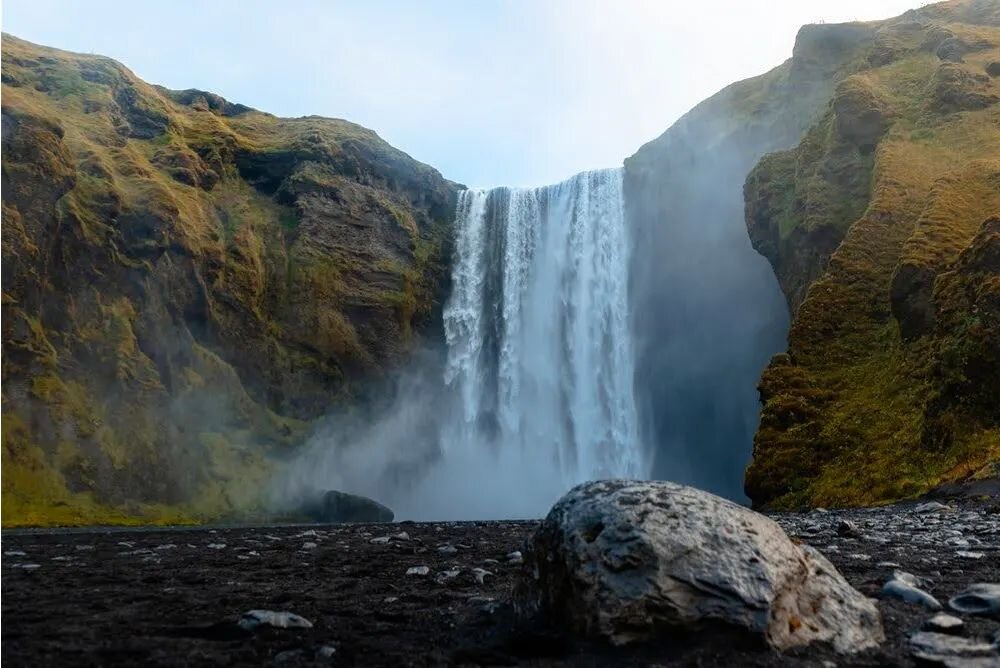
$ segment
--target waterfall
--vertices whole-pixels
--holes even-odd
[[[630,245],[624,218],[621,168],[583,172],[559,184],[538,188],[473,189],[461,192],[457,204],[453,291],[443,313],[448,352],[445,381],[461,406],[443,432],[443,457],[447,460],[457,448],[487,448],[503,458],[521,462],[523,469],[545,470],[553,490],[564,490],[575,483],[594,478],[644,476],[644,459],[639,444],[633,388],[633,355],[628,318],[627,283]]]
[[[503,188],[463,190],[457,200],[451,294],[443,312],[447,348],[442,370],[437,361],[400,373],[389,403],[373,416],[337,416],[315,434],[306,450],[275,484],[275,495],[289,505],[330,488],[372,496],[394,508],[398,519],[432,520],[533,518],[542,516],[575,483],[595,478],[648,476],[649,467],[639,443],[633,387],[633,354],[629,323],[627,286],[630,246],[624,219],[621,169],[584,172],[562,183],[540,188]]]

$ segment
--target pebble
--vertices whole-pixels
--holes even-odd
[[[387,544],[391,540],[391,536],[381,536],[383,537],[378,537],[370,539],[370,544]]]
[[[318,658],[328,659],[333,657],[336,653],[336,647],[332,645],[323,645],[318,649],[316,653]]]
[[[839,522],[836,529],[838,535],[846,537],[860,537],[861,532],[857,524],[850,520],[844,519]]]
[[[439,553],[450,555],[458,553],[458,549],[451,545],[443,545],[436,548]]]
[[[410,540],[409,534],[405,531],[396,534],[391,537],[395,539],[402,541],[406,541]]]
[[[893,578],[884,585],[881,591],[883,597],[893,598],[901,600],[906,602],[919,604],[932,611],[937,611],[942,609],[940,602],[931,595],[924,591],[900,579]]]
[[[207,548],[217,550],[221,550],[225,548],[227,544],[223,543],[211,543],[207,545]]]
[[[474,576],[478,584],[484,584],[484,581],[487,576],[494,576],[493,572],[480,568],[473,568],[471,572]]]
[[[306,619],[294,613],[286,611],[256,610],[250,610],[244,614],[237,624],[246,631],[252,631],[262,626],[268,626],[276,628],[312,628],[312,623]]]
[[[951,511],[950,507],[939,502],[931,501],[918,505],[913,511],[919,514],[924,514]]]
[[[315,549],[319,546],[314,542],[308,541],[303,543],[300,549],[305,550],[310,550]]]
[[[442,583],[455,578],[460,574],[461,570],[459,569],[451,569],[444,571],[440,572],[435,578],[438,583]]]
[[[970,586],[949,600],[949,606],[954,610],[961,613],[991,617],[1000,620],[1000,584],[992,583],[977,583]]]
[[[977,640],[965,638],[947,634],[922,631],[912,635],[910,639],[910,647],[912,655],[919,660],[937,665],[952,666],[968,666],[974,668],[999,665],[993,661],[981,662],[973,659],[994,659],[1000,662],[1000,656],[995,645]],[[953,659],[964,659],[968,661],[960,662]]]
[[[960,618],[944,613],[939,613],[930,618],[923,624],[922,629],[927,631],[957,635],[961,633],[965,623]]]
[[[519,551],[514,551],[506,555],[506,559],[508,563],[513,564],[520,564],[524,561],[522,553]]]
[[[282,663],[292,661],[300,662],[304,657],[304,653],[302,649],[291,649],[278,652],[273,658],[276,663]]]
[[[19,556],[27,556],[25,552],[17,550],[4,551],[4,556],[14,557]]]
[[[973,559],[977,560],[985,557],[985,553],[981,552],[959,550],[955,553],[958,557],[968,559]]]
[[[408,568],[406,572],[406,576],[425,576],[429,574],[430,570],[428,566],[422,565]]]

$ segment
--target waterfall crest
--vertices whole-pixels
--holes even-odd
[[[446,460],[454,448],[487,447],[519,454],[525,467],[543,466],[558,477],[552,481],[562,489],[589,478],[645,476],[633,392],[633,355],[628,316],[627,280],[630,245],[625,224],[621,168],[583,172],[559,184],[537,188],[502,188],[462,191],[456,209],[456,240],[452,295],[443,312],[448,351],[445,384],[454,390],[461,407],[443,434],[443,455]]]

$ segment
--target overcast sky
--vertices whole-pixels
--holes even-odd
[[[373,129],[391,143],[441,171],[448,178],[471,185],[538,185],[558,181],[584,169],[619,165],[643,143],[657,136],[689,108],[725,85],[775,67],[791,54],[795,33],[803,23],[886,18],[922,4],[924,0],[575,0],[445,1],[174,0],[4,0],[2,29],[25,39],[69,50],[102,54],[120,60],[145,80],[172,88],[200,88],[281,116],[321,115],[348,119]]]

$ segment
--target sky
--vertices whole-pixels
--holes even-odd
[[[440,170],[445,177],[471,186],[538,185],[560,181],[584,169],[617,166],[644,143],[658,136],[691,107],[729,83],[764,72],[789,57],[800,24],[887,18],[924,3],[920,0],[458,0],[391,1],[387,0],[169,0],[4,0],[2,30],[31,41],[68,50],[106,55],[119,60],[147,81],[176,89],[199,88],[280,116],[319,115],[346,119],[373,129],[388,142]]]

